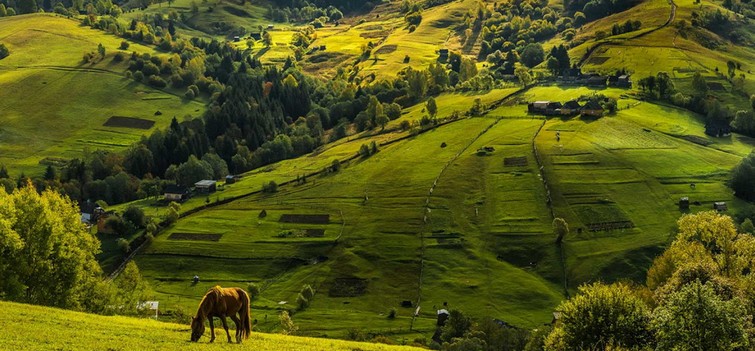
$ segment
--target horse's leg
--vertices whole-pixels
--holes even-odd
[[[236,332],[235,334],[237,343],[241,343],[242,341],[242,336],[241,338],[242,331],[242,327],[240,319],[235,315],[237,314],[234,314],[229,317],[232,319],[236,326]]]
[[[227,324],[227,320],[226,320],[225,316],[220,316],[223,326],[227,334],[228,342],[231,343],[232,343],[232,341]]]
[[[214,342],[215,338],[214,327],[214,317],[212,316],[208,316],[211,333],[211,336],[210,343]]]

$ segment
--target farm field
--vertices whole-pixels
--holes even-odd
[[[17,317],[13,319],[4,318],[0,323],[0,327],[7,332],[0,334],[0,343],[4,348],[19,350],[79,350],[83,349],[94,350],[226,350],[230,347],[240,350],[301,351],[348,351],[352,350],[381,351],[422,350],[414,347],[343,341],[339,340],[310,338],[261,333],[253,331],[249,339],[240,345],[229,345],[223,342],[222,327],[216,330],[219,339],[213,344],[209,344],[208,330],[198,343],[191,343],[189,339],[191,331],[189,325],[157,322],[153,320],[144,318],[114,317],[94,315],[51,308],[5,302],[0,302],[0,307],[4,312]],[[16,318],[29,322],[19,324]]]
[[[271,195],[258,194],[189,215],[158,236],[153,244],[136,259],[161,301],[184,310],[191,309],[209,286],[256,282],[263,287],[260,299],[253,301],[253,309],[267,316],[260,325],[263,331],[276,329],[275,311],[292,307],[301,285],[310,284],[318,291],[310,306],[293,317],[311,335],[344,337],[344,330],[359,325],[397,337],[429,334],[433,331],[434,308],[446,302],[473,315],[490,315],[518,326],[530,328],[549,321],[556,304],[585,281],[644,280],[644,271],[673,235],[673,224],[682,213],[676,203],[684,195],[697,202],[691,211],[708,210],[714,201],[726,201],[733,212],[742,205],[724,185],[728,172],[753,146],[752,140],[736,135],[731,138],[704,138],[701,117],[677,109],[634,100],[619,89],[597,90],[542,86],[521,94],[526,100],[569,100],[597,92],[619,98],[619,113],[592,121],[579,118],[549,119],[527,114],[526,106],[505,104],[482,117],[461,120],[384,147],[376,155],[346,163],[340,172],[308,177],[306,184],[287,184]],[[263,171],[252,171],[226,191],[257,190],[267,179],[292,180],[299,173],[327,166],[333,158],[354,155],[359,145],[388,136],[376,135],[334,145],[319,153],[278,163]],[[572,231],[561,254],[553,243],[552,218],[565,217]],[[414,309],[400,308],[401,301],[420,302],[420,315],[413,323],[410,317]],[[389,321],[385,316],[390,308],[398,308],[398,318]],[[188,280],[196,273],[203,279],[195,286]],[[408,109],[402,118],[410,118],[420,112]],[[455,101],[452,94],[437,101]],[[314,220],[327,215],[328,221]]]
[[[204,104],[198,101],[189,101],[171,93],[154,89],[124,77],[125,65],[113,62],[112,58],[121,41],[116,37],[83,27],[73,20],[47,15],[29,15],[0,18],[0,40],[8,46],[12,54],[0,62],[0,91],[4,92],[0,104],[0,163],[30,175],[41,174],[46,163],[51,164],[83,155],[85,149],[122,150],[157,128],[165,128],[174,116],[180,120],[188,116],[199,116],[204,110]],[[107,57],[96,65],[81,63],[83,53],[96,50],[99,43],[106,47]],[[152,48],[133,43],[129,49],[145,53],[157,53]]]

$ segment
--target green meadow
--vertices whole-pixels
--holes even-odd
[[[11,169],[31,175],[41,173],[46,163],[81,157],[86,149],[122,150],[157,128],[165,128],[174,116],[181,120],[189,116],[198,117],[204,110],[204,104],[197,101],[189,101],[172,92],[157,90],[124,77],[125,64],[112,61],[122,39],[80,26],[77,21],[49,15],[26,15],[0,18],[0,39],[12,53],[0,62],[0,91],[4,92],[0,104],[0,163]],[[105,125],[112,116],[128,117],[154,124],[148,128],[135,128],[129,124]],[[106,57],[97,64],[84,64],[81,59],[86,52],[95,51],[101,42],[106,49]],[[128,52],[158,53],[153,48],[132,43]]]
[[[148,318],[138,318],[94,315],[51,308],[7,302],[0,302],[2,310],[15,318],[4,318],[0,322],[0,326],[5,332],[0,335],[0,342],[5,349],[25,350],[135,350],[225,350],[229,348],[244,350],[299,351],[345,351],[349,350],[382,351],[421,350],[413,347],[302,337],[260,333],[253,330],[251,337],[240,345],[229,345],[224,342],[223,327],[216,328],[217,341],[213,344],[209,344],[209,330],[205,332],[205,336],[196,343],[189,342],[191,331],[189,325],[158,322]],[[17,323],[21,319],[28,323]]]
[[[310,306],[293,317],[312,336],[345,337],[349,327],[383,333],[398,339],[433,333],[435,310],[445,302],[472,315],[491,316],[528,329],[549,321],[558,302],[586,281],[644,280],[644,272],[674,234],[674,223],[683,213],[676,204],[681,197],[690,197],[693,212],[711,209],[714,201],[726,201],[732,213],[743,205],[725,185],[729,170],[755,145],[754,140],[734,134],[730,139],[705,137],[701,117],[680,109],[631,99],[625,90],[543,86],[530,89],[482,117],[462,119],[401,141],[384,145],[376,155],[345,162],[339,172],[307,177],[306,182],[283,185],[275,195],[257,192],[266,181],[285,182],[356,154],[359,146],[374,140],[379,143],[409,135],[398,131],[341,141],[298,159],[284,161],[244,175],[241,181],[211,195],[209,202],[246,191],[249,196],[187,216],[163,232],[135,259],[165,307],[191,311],[207,288],[215,284],[241,286],[254,281],[262,287],[261,297],[252,303],[263,331],[277,329],[276,314],[283,309],[296,309],[296,297],[303,284],[311,284],[317,292]],[[619,112],[596,120],[528,115],[523,101],[551,99],[563,101],[597,93],[619,98]],[[562,253],[555,244],[551,226],[554,216],[566,219],[571,229]],[[291,215],[327,215],[329,220],[292,223],[284,218]],[[422,104],[406,109],[401,118],[412,120],[422,115]],[[438,97],[439,106],[454,105],[461,96],[450,94]],[[198,197],[184,204],[185,209],[203,206],[208,198]],[[495,101],[511,92],[495,91],[482,98]],[[396,308],[398,318],[391,320],[386,317],[390,308]],[[189,280],[195,273],[203,279],[195,286]],[[400,307],[403,300],[412,302],[412,308]],[[412,321],[418,300],[419,317]],[[445,117],[453,111],[447,108],[439,117]]]

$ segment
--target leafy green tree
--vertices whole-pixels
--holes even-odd
[[[168,207],[166,219],[167,223],[170,224],[174,223],[179,219],[180,215],[181,206],[179,203],[175,202],[171,202]]]
[[[136,143],[127,150],[123,160],[123,165],[127,171],[131,174],[141,178],[152,171],[155,167],[153,154],[147,147],[147,146],[141,143]]]
[[[17,7],[19,11],[20,14],[24,14],[35,13],[37,10],[37,5],[35,0],[19,0],[17,3]]]
[[[191,155],[188,160],[188,161],[177,167],[177,183],[184,186],[192,186],[197,182],[201,180],[212,179],[214,171],[211,165],[206,162],[199,160],[195,155]]]
[[[136,206],[131,205],[125,210],[123,214],[123,218],[131,223],[138,228],[144,228],[147,223],[147,218],[145,215],[144,211],[140,208]]]
[[[648,328],[650,317],[650,312],[644,302],[634,295],[629,286],[620,283],[609,285],[595,283],[580,287],[578,295],[562,303],[556,310],[561,312],[560,322],[546,339],[546,350],[603,350],[610,346],[617,346],[625,348],[638,348],[647,345],[651,338],[651,334]]]
[[[747,331],[751,326],[742,302],[737,299],[725,301],[715,293],[714,288],[708,284],[702,284],[698,281],[683,287],[677,292],[671,294],[653,313],[652,326],[654,330],[657,343],[656,349],[661,351],[668,350],[736,350],[748,348],[749,344]]]
[[[541,44],[535,43],[529,43],[523,50],[520,56],[520,61],[528,67],[532,68],[543,62],[545,57],[545,53],[543,48]]]
[[[44,179],[50,181],[56,180],[58,178],[58,174],[57,170],[54,166],[50,165],[48,165],[45,170]]]
[[[401,106],[398,104],[394,102],[394,103],[384,105],[384,111],[386,115],[390,120],[394,120],[397,119],[401,116]]]
[[[553,230],[556,237],[556,243],[561,244],[563,240],[569,233],[569,228],[567,223],[564,219],[560,218],[555,218],[552,223]]]
[[[432,118],[435,118],[437,114],[438,110],[438,108],[435,99],[431,96],[427,101],[425,105],[428,113]]]
[[[656,76],[655,82],[656,84],[656,88],[658,92],[660,98],[668,98],[674,91],[674,86],[672,80],[667,72],[659,72]]]
[[[102,307],[94,305],[101,299],[95,299],[93,290],[102,279],[102,272],[95,258],[95,254],[99,252],[99,241],[87,231],[80,221],[80,216],[77,206],[69,199],[51,191],[46,191],[40,194],[29,183],[9,194],[0,188],[0,277],[0,297],[7,300],[65,308],[94,311]]]
[[[547,61],[546,65],[548,69],[552,74],[554,76],[558,76],[560,71],[560,65],[558,59],[552,56],[550,56]]]
[[[202,156],[202,161],[210,165],[212,171],[212,175],[213,179],[220,179],[228,175],[229,175],[228,165],[222,158],[215,153],[207,153]]]
[[[376,123],[381,126],[381,131],[383,131],[390,120],[388,116],[385,114],[381,114],[376,117]]]
[[[751,152],[748,156],[743,159],[733,170],[729,183],[730,187],[735,191],[735,196],[751,201],[755,200],[755,152]]]
[[[136,306],[140,301],[144,301],[150,293],[150,288],[146,281],[144,280],[136,263],[131,259],[126,265],[123,270],[114,281],[115,286],[118,288],[117,298],[119,303],[118,306],[123,306],[124,310],[119,312],[124,313],[135,310]]]
[[[519,81],[522,86],[526,86],[530,84],[531,83],[533,79],[529,72],[529,70],[523,65],[518,65],[514,72],[515,76],[517,77]]]
[[[0,3],[0,17],[4,17],[8,15],[6,8],[4,4]]]
[[[10,178],[9,174],[5,165],[0,165],[0,179],[5,179]]]
[[[706,81],[704,77],[698,72],[697,72],[693,75],[692,84],[693,89],[698,95],[703,96],[707,95],[709,89]]]
[[[121,250],[124,255],[128,254],[130,251],[130,246],[129,241],[124,238],[121,237],[116,240],[116,246]]]
[[[271,34],[270,35],[269,31],[264,31],[262,35],[262,41],[265,46],[269,48],[272,45],[273,41]]]
[[[462,337],[472,328],[473,324],[472,319],[464,315],[461,311],[455,310],[451,310],[449,313],[449,317],[442,329],[440,338],[445,342],[449,342],[453,339]]]

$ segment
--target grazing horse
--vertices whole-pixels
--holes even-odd
[[[210,343],[215,340],[213,317],[219,317],[228,336],[228,342],[232,342],[225,317],[230,317],[236,325],[236,342],[241,343],[242,339],[247,339],[251,333],[250,310],[250,299],[248,294],[241,288],[222,288],[216,285],[207,292],[200,303],[196,316],[192,318],[191,327],[192,331],[191,338],[192,343],[198,341],[205,331],[204,319],[209,319],[211,332],[211,336]]]

